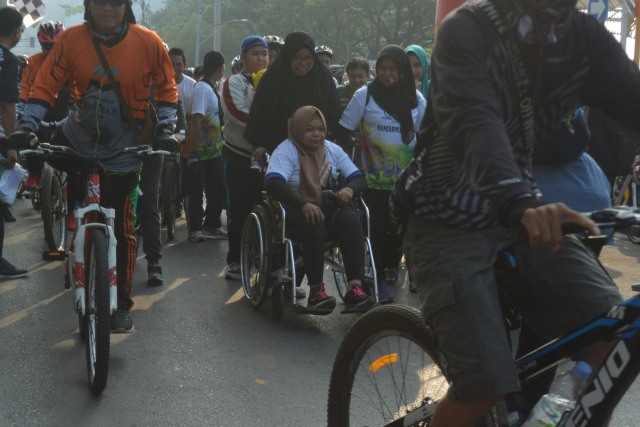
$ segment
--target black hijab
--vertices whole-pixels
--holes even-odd
[[[385,46],[379,53],[376,63],[376,74],[380,62],[382,58],[388,58],[395,64],[400,76],[399,81],[391,86],[387,87],[376,77],[369,87],[370,93],[377,103],[384,111],[395,119],[400,123],[401,129],[402,139],[405,144],[409,144],[413,138],[414,134],[414,125],[411,110],[417,107],[418,103],[416,92],[416,88],[410,62],[407,54],[401,47],[394,45]]]
[[[315,42],[306,32],[294,32],[287,35],[284,47],[275,62],[270,66],[261,79],[257,89],[251,107],[247,127],[244,135],[248,142],[256,146],[263,146],[269,151],[273,151],[277,145],[288,137],[287,123],[292,114],[299,108],[306,105],[310,105],[318,108],[326,118],[329,137],[335,132],[339,118],[339,110],[336,87],[331,74],[319,61],[315,53]],[[297,76],[291,70],[291,62],[300,49],[308,49],[314,63],[312,68],[305,76]]]

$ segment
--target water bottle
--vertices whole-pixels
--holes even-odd
[[[578,361],[572,369],[556,377],[551,386],[549,393],[544,395],[538,402],[533,409],[528,419],[523,425],[525,427],[554,427],[559,423],[564,413],[573,409],[576,403],[576,399],[582,392],[587,385],[587,381],[592,371],[591,365],[583,361]]]

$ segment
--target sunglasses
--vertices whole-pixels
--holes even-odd
[[[125,3],[129,0],[92,0],[93,3],[103,6],[107,4],[111,4],[114,7],[119,7],[125,5]]]

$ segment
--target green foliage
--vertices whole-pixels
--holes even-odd
[[[327,45],[334,50],[333,63],[344,64],[351,57],[359,55],[373,60],[381,48],[388,44],[397,44],[403,46],[416,43],[430,51],[433,40],[436,0],[222,0],[221,49],[228,63],[238,54],[241,40],[249,34],[278,35],[284,38],[290,31],[303,30],[311,34],[317,45]],[[171,47],[181,47],[186,51],[188,64],[194,65],[197,21],[200,14],[202,32],[201,55],[213,48],[213,6],[211,2],[204,3],[199,14],[199,0],[166,0],[165,7],[151,16],[150,24]],[[228,22],[245,17],[249,22]]]

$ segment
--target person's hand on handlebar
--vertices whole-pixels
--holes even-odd
[[[318,225],[324,223],[324,215],[321,209],[316,205],[312,203],[307,202],[303,206],[301,210],[306,222],[312,225]]]
[[[37,146],[38,144],[38,138],[30,129],[21,129],[10,135],[7,139],[7,158],[4,166],[7,169],[12,169],[17,162],[17,153],[19,150]]]
[[[178,149],[179,142],[173,134],[165,133],[159,133],[154,136],[153,143],[153,150],[161,150],[168,151],[172,153],[176,152]]]
[[[579,226],[585,229],[592,235],[598,235],[600,232],[597,226],[591,219],[580,213],[572,210],[562,203],[553,203],[531,208],[525,210],[521,222],[527,231],[529,238],[529,242],[531,246],[537,246],[550,245],[552,252],[556,253],[564,239],[564,235],[562,229],[562,225],[571,223]]]

